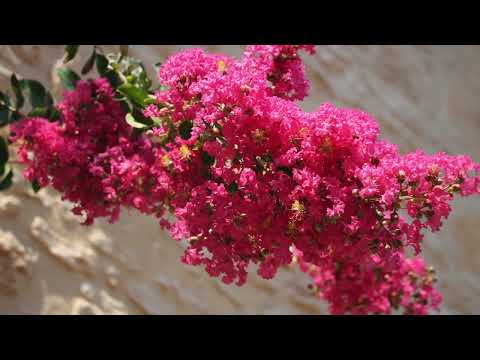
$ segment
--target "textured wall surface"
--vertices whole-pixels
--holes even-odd
[[[69,211],[70,205],[60,201],[60,196],[54,191],[45,188],[35,195],[19,174],[17,167],[14,185],[9,191],[0,193],[0,314],[325,314],[327,309],[324,303],[313,298],[307,288],[308,278],[293,268],[282,269],[274,281],[261,280],[253,273],[244,287],[227,286],[203,273],[201,269],[185,266],[179,260],[183,248],[161,231],[154,218],[124,213],[119,223],[111,225],[99,220],[94,226],[84,227]],[[476,161],[480,161],[480,46],[318,46],[317,55],[305,59],[312,86],[310,95],[303,105],[306,110],[314,110],[321,102],[328,101],[345,106],[361,108],[373,114],[380,122],[384,137],[400,145],[401,151],[410,151],[420,146],[428,151],[442,150],[451,153],[469,153]],[[480,314],[480,198],[455,200],[453,213],[440,233],[426,236],[425,257],[439,271],[439,286],[445,298],[441,314]],[[59,90],[54,67],[63,52],[62,46],[0,46],[0,89],[6,89],[11,71],[49,84],[57,96]],[[150,64],[163,60],[171,53],[186,46],[139,46],[132,47],[132,54]],[[239,56],[244,48],[239,46],[206,46],[207,49]],[[91,50],[86,46],[72,65],[77,71]],[[105,46],[106,52],[113,47]]]

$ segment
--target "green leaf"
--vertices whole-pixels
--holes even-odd
[[[15,74],[16,73],[12,73],[10,81],[13,90],[16,98],[15,108],[18,109],[22,108],[24,104],[24,97],[22,92],[21,83],[17,78]]]
[[[231,194],[235,193],[238,189],[238,185],[236,181],[233,181],[227,188],[228,193]]]
[[[10,112],[9,109],[3,106],[0,106],[0,127],[2,127],[8,124]]]
[[[10,163],[6,162],[7,163],[0,163],[0,182],[7,176],[9,171],[11,170],[11,166]]]
[[[130,106],[127,101],[121,101],[120,104],[123,110],[127,113],[131,111]]]
[[[36,179],[31,182],[32,189],[34,192],[35,193],[39,193],[37,192],[41,189],[40,185]]]
[[[0,164],[2,164],[7,163],[9,158],[8,145],[4,138],[2,137],[0,137]]]
[[[106,78],[109,82],[111,86],[115,89],[122,83],[121,79],[115,71],[109,68],[109,60],[104,55],[100,54],[96,54],[95,57],[96,61],[96,65],[97,71],[99,75]]]
[[[10,114],[9,105],[10,107],[10,102],[9,97],[0,91],[0,127],[2,127],[8,124]]]
[[[276,168],[278,169],[277,170],[281,171],[288,175],[290,177],[294,176],[292,171],[289,167],[284,166],[280,166]]]
[[[54,101],[52,95],[47,91],[46,90],[46,95],[45,104],[48,109],[51,109],[53,107]]]
[[[48,116],[49,120],[54,121],[60,119],[60,114],[59,110],[54,107],[52,107],[49,112]]]
[[[76,84],[80,79],[80,78],[75,72],[70,69],[66,68],[59,68],[57,72],[63,86],[68,90],[74,90],[76,86]]]
[[[38,107],[38,108],[34,108],[28,115],[30,117],[48,117],[49,112],[47,107]]]
[[[184,120],[186,121],[182,121],[179,127],[179,133],[181,138],[185,140],[186,140],[190,139],[193,126],[193,122],[189,120]]]
[[[82,68],[81,73],[82,75],[86,75],[89,71],[90,72],[93,67],[95,63],[96,55],[96,49],[94,48],[92,53],[91,55],[85,64]]]
[[[96,54],[95,58],[96,60],[96,67],[97,71],[100,76],[104,76],[108,71],[108,66],[109,62],[107,58],[104,55],[100,54]]]
[[[204,151],[203,153],[202,151],[202,159],[205,165],[209,167],[215,163],[215,158],[211,156],[211,155]]]
[[[2,92],[0,90],[0,107],[1,105],[8,106],[10,105],[10,100],[8,96]]]
[[[6,164],[5,169],[4,167],[3,175],[0,175],[0,191],[8,189],[12,184],[13,172],[11,169],[9,164]]]
[[[80,45],[66,45],[65,48],[65,54],[64,58],[63,63],[66,63],[72,60],[76,55],[78,51]]]
[[[12,168],[8,162],[4,163],[0,162],[0,191],[9,188],[12,184],[12,179],[13,175]]]
[[[146,128],[149,126],[147,125],[137,121],[132,115],[133,114],[129,113],[126,116],[126,120],[129,125],[135,128],[140,129]]]
[[[52,101],[51,95],[47,93],[47,92],[43,85],[39,82],[35,80],[23,79],[19,81],[21,89],[25,92],[33,108],[42,107],[48,107],[51,105]]]
[[[118,90],[124,94],[130,100],[136,104],[140,106],[144,106],[145,105],[145,101],[148,97],[150,95],[144,90],[133,85],[128,83],[125,83],[120,86],[119,86]]]
[[[17,121],[22,119],[23,117],[19,112],[15,111],[13,113],[12,111],[9,122],[12,123],[16,122]]]
[[[148,105],[157,103],[156,97],[153,95],[148,95],[148,96],[144,101],[144,105]]]
[[[118,75],[115,71],[111,70],[112,71],[109,71],[103,75],[108,81],[112,87],[113,88],[115,89],[119,87],[122,83],[122,81]]]

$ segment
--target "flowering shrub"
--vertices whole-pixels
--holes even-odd
[[[260,277],[273,279],[279,267],[298,262],[300,269],[312,276],[312,290],[329,303],[332,314],[390,314],[396,309],[408,314],[425,314],[439,306],[442,297],[434,288],[434,272],[419,256],[425,230],[438,231],[451,210],[449,204],[455,194],[466,196],[480,193],[480,166],[465,155],[453,156],[442,153],[430,155],[420,151],[401,155],[396,146],[379,138],[380,130],[376,120],[361,110],[339,108],[327,103],[310,113],[303,112],[296,103],[307,95],[309,86],[299,52],[315,53],[314,46],[275,45],[271,46],[248,46],[242,59],[207,53],[200,49],[187,50],[171,56],[158,70],[159,89],[153,90],[142,65],[124,54],[108,58],[94,52],[84,68],[86,74],[95,62],[101,78],[84,81],[70,70],[62,70],[61,77],[69,90],[50,113],[55,116],[20,116],[21,121],[12,122],[10,140],[18,145],[18,159],[27,165],[24,176],[38,188],[50,185],[75,205],[73,213],[84,216],[87,225],[100,216],[116,222],[122,207],[133,208],[158,217],[161,228],[167,229],[175,240],[188,239],[188,246],[182,258],[183,263],[204,267],[207,273],[227,283],[245,284],[250,264],[257,265]],[[174,221],[167,221],[166,213],[174,214]],[[407,249],[413,249],[415,256],[407,257]],[[75,49],[67,48],[67,60]]]

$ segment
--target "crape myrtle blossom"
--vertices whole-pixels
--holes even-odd
[[[408,258],[401,252],[396,252],[386,260],[376,255],[368,255],[361,261],[353,262],[341,257],[330,257],[317,266],[303,261],[301,250],[293,249],[295,259],[299,264],[301,270],[307,273],[312,277],[313,283],[310,288],[329,303],[331,314],[338,314],[351,313],[360,315],[371,314],[390,314],[403,309],[403,314],[411,314],[426,315],[430,309],[438,309],[442,299],[441,294],[432,286],[436,281],[433,268],[427,267],[420,257]]]
[[[74,91],[66,93],[60,105],[61,119],[57,124],[41,118],[26,119],[15,125],[12,139],[20,144],[19,158],[28,165],[24,176],[42,186],[51,185],[76,205],[73,212],[86,215],[88,225],[97,217],[107,217],[114,222],[123,206],[159,217],[160,225],[177,240],[188,239],[188,246],[181,260],[187,264],[203,266],[209,274],[227,283],[245,284],[250,264],[256,264],[261,278],[272,279],[280,267],[298,261],[302,270],[311,275],[315,291],[330,304],[331,312],[337,314],[389,313],[401,307],[406,314],[425,314],[439,305],[442,296],[433,288],[433,272],[419,256],[425,230],[438,231],[451,210],[449,203],[455,194],[466,196],[480,193],[480,166],[467,156],[453,156],[442,153],[430,155],[420,151],[402,155],[395,145],[379,139],[380,131],[377,121],[363,111],[339,108],[327,103],[310,113],[303,112],[296,103],[307,95],[309,86],[299,52],[315,53],[313,46],[276,45],[272,46],[248,46],[242,59],[207,53],[200,49],[189,49],[172,56],[159,68],[158,79],[166,88],[155,93],[155,103],[145,107],[144,115],[152,119],[156,126],[141,134],[132,131],[107,82],[102,79],[79,83]],[[410,247],[417,255],[410,259],[405,252]],[[172,222],[163,217],[167,211],[175,215]]]
[[[113,91],[105,79],[99,78],[92,81],[79,81],[75,90],[65,93],[63,100],[57,106],[61,114],[61,122],[50,122],[46,119],[32,118],[13,124],[11,129],[12,135],[11,140],[20,144],[18,152],[19,159],[28,165],[24,175],[30,181],[37,181],[40,187],[50,185],[61,193],[64,199],[74,202],[73,212],[78,215],[85,215],[85,224],[91,224],[96,217],[108,217],[112,223],[117,220],[122,205],[137,208],[147,213],[155,212],[155,203],[151,201],[159,195],[162,200],[164,195],[154,172],[155,154],[156,150],[148,139],[133,136],[132,129],[124,120],[125,114],[118,102],[113,100]]]

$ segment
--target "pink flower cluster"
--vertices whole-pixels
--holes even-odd
[[[176,240],[188,239],[188,246],[182,260],[189,265],[203,265],[209,274],[227,283],[245,284],[249,265],[257,265],[259,275],[267,279],[273,278],[280,267],[298,259],[303,270],[310,274],[321,297],[330,302],[332,313],[389,313],[400,306],[409,314],[424,314],[431,308],[437,308],[442,297],[432,288],[433,274],[418,256],[410,259],[405,255],[408,246],[420,253],[424,229],[437,231],[450,213],[449,203],[456,193],[464,196],[480,193],[480,167],[467,156],[428,155],[420,151],[402,156],[395,146],[379,139],[379,126],[372,117],[359,110],[338,108],[325,103],[312,113],[303,112],[294,101],[303,99],[309,89],[299,51],[315,52],[313,46],[280,46],[248,46],[242,59],[209,54],[200,49],[187,50],[170,57],[159,71],[159,81],[169,89],[155,93],[156,103],[145,108],[144,114],[157,125],[140,136],[134,135],[125,123],[123,114],[104,79],[80,83],[61,103],[62,120],[59,124],[42,119],[27,119],[15,126],[13,139],[21,142],[20,156],[28,164],[27,179],[37,179],[41,186],[50,184],[77,205],[75,212],[87,214],[87,224],[100,215],[116,219],[121,206],[138,208],[142,213],[158,215],[162,227],[168,229]],[[176,219],[171,223],[163,217],[165,210],[173,213]]]
[[[351,262],[347,260],[330,257],[317,266],[309,263],[304,262],[301,251],[294,249],[294,253],[302,271],[307,273],[312,277],[314,285],[309,287],[321,298],[329,302],[331,314],[342,314],[349,313],[361,315],[370,314],[390,314],[403,308],[403,314],[427,315],[430,309],[438,309],[443,297],[432,285],[436,282],[435,273],[432,267],[427,267],[421,257],[406,258],[405,254],[399,251],[386,258],[375,255],[367,255],[360,261]]]
[[[109,217],[112,223],[117,219],[122,205],[144,209],[154,205],[149,201],[155,199],[157,179],[150,184],[145,180],[152,170],[152,165],[155,161],[151,141],[132,135],[132,129],[125,121],[125,114],[118,101],[113,100],[114,93],[106,79],[101,78],[91,81],[80,81],[74,91],[65,93],[63,100],[57,106],[61,114],[61,122],[50,122],[46,119],[40,118],[26,119],[11,126],[11,140],[20,144],[18,152],[19,159],[28,165],[24,175],[30,181],[37,181],[40,187],[51,186],[63,194],[63,198],[76,204],[72,212],[78,215],[85,215],[85,224],[91,224],[96,217]]]

